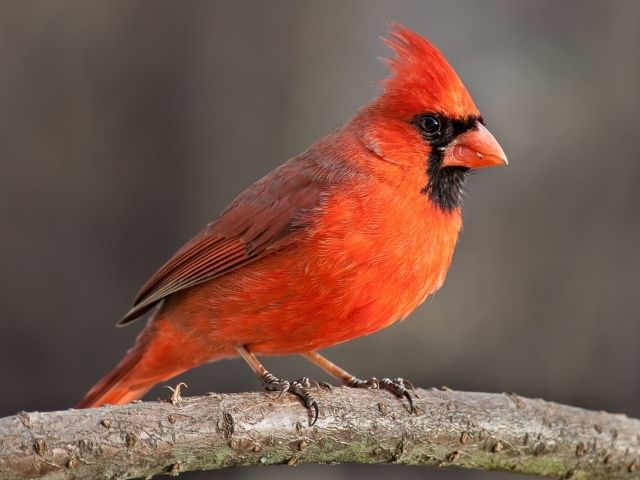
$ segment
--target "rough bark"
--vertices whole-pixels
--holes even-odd
[[[175,405],[168,402],[150,402],[83,410],[25,413],[0,419],[0,479],[31,478],[62,479],[132,478],[245,465],[352,462],[450,466],[489,470],[494,469],[572,479],[601,479],[640,478],[640,421],[620,415],[591,411],[511,394],[468,393],[445,390],[416,390],[417,413],[410,415],[405,404],[387,392],[340,388],[320,389],[315,392],[322,407],[317,425],[308,428],[308,414],[295,396],[264,393],[219,394],[185,399]]]

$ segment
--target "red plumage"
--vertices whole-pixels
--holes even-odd
[[[107,403],[123,403],[139,397],[155,384],[206,362],[238,355],[238,347],[259,355],[278,355],[310,352],[377,331],[404,318],[443,284],[461,226],[461,213],[456,201],[464,174],[468,169],[507,163],[502,150],[484,127],[477,108],[455,72],[432,44],[410,30],[396,26],[386,42],[397,54],[389,63],[394,75],[384,83],[384,91],[345,124],[247,189],[214,221],[189,242],[145,284],[122,323],[133,320],[155,305],[160,305],[130,351],[115,370],[97,384],[78,406],[85,407]],[[442,125],[437,137],[424,130],[421,117],[432,116]],[[445,133],[454,137],[443,145]]]

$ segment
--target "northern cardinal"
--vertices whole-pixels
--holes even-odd
[[[292,392],[302,399],[315,423],[319,407],[304,379],[289,382],[271,375],[255,356],[301,354],[348,386],[386,389],[411,402],[410,385],[401,379],[360,380],[320,355],[317,350],[377,331],[404,318],[443,284],[461,228],[461,192],[470,170],[507,164],[503,150],[484,125],[484,121],[460,79],[436,47],[417,34],[401,26],[394,26],[385,42],[396,54],[388,61],[392,74],[383,84],[383,92],[340,127],[245,190],[219,216],[177,252],[140,290],[132,308],[118,324],[124,326],[157,305],[148,323],[122,361],[87,393],[77,407],[125,403],[143,396],[152,386],[201,364],[240,355],[261,380],[266,389]]]

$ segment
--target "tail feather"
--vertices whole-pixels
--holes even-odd
[[[116,367],[116,368],[100,380],[97,384],[93,386],[81,401],[74,408],[87,408],[99,406],[105,404],[121,404],[130,402],[141,397],[153,386],[155,382],[146,385],[135,382],[135,378],[132,374],[141,359],[142,355],[139,349],[132,349]]]
[[[124,404],[140,398],[156,384],[169,379],[196,365],[185,364],[170,332],[166,329],[161,329],[157,322],[150,322],[137,338],[136,343],[114,369],[91,388],[82,400],[76,404],[74,408],[87,408],[99,406],[105,404]]]

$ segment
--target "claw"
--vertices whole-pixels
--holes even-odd
[[[392,380],[388,378],[383,378],[379,381],[375,376],[368,380],[355,379],[349,382],[348,386],[355,388],[369,388],[374,389],[387,390],[394,394],[400,398],[406,398],[409,405],[409,410],[410,414],[416,413],[415,412],[413,396],[408,390],[414,391],[414,387],[412,383],[399,377]]]
[[[309,411],[309,427],[313,426],[317,421],[319,416],[319,407],[318,403],[315,398],[305,391],[295,392],[293,393],[297,394],[302,399],[306,407]]]
[[[272,375],[273,374],[267,373],[263,378],[263,384],[264,388],[268,391],[276,391],[281,393],[281,394],[286,392],[290,389],[291,385],[289,381],[279,379]]]
[[[291,387],[289,391],[300,397],[303,401],[310,414],[309,426],[313,426],[317,421],[319,414],[319,408],[316,399],[307,391],[308,385],[312,385],[308,378],[304,377],[301,381],[296,381],[292,382]]]
[[[299,397],[303,402],[305,406],[309,411],[309,426],[313,426],[319,418],[319,406],[317,400],[306,390],[313,385],[317,386],[318,383],[306,377],[291,382],[277,378],[268,372],[263,377],[263,385],[266,390],[271,391],[276,391],[280,392],[278,398],[285,393],[291,393]]]
[[[406,388],[412,391],[416,390],[415,389],[414,386],[411,381],[398,377],[400,378],[396,378],[395,381],[398,382],[402,383]]]
[[[402,395],[406,398],[409,405],[409,413],[412,414],[416,411],[415,410],[413,402],[413,396],[409,391],[405,390],[404,394]]]
[[[409,404],[409,411],[412,415],[414,413],[413,396],[409,392],[405,385],[407,383],[409,387],[411,382],[406,382],[401,378],[397,378],[393,380],[387,378],[383,378],[380,382],[380,388],[387,390],[393,393],[397,396],[401,398],[403,397],[406,398]]]
[[[307,408],[313,408],[314,411],[312,416],[310,417],[309,426],[312,427],[317,422],[319,415],[319,407],[317,401],[314,399],[309,407],[308,405]]]
[[[353,388],[362,388],[379,389],[379,381],[375,376],[367,380],[357,379],[352,380],[348,385]]]

